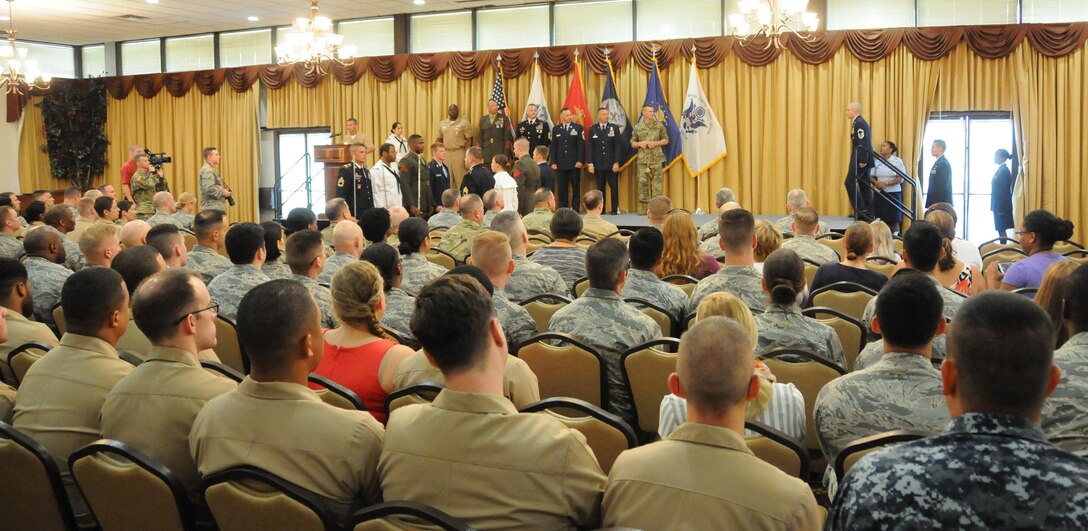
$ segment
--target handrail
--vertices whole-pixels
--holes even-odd
[[[911,186],[911,191],[910,198],[911,206],[907,207],[905,203],[896,199],[882,190],[873,189],[874,193],[878,194],[906,217],[913,221],[917,220],[917,197],[918,184],[916,180],[896,167],[874,150],[870,150],[871,155],[876,159],[880,161],[895,174]]]
[[[311,153],[307,151],[292,163],[287,169],[277,176],[274,182],[273,189],[274,193],[279,197],[275,200],[277,217],[282,217],[282,208],[292,197],[305,187],[307,208],[312,208],[312,180]],[[281,185],[284,177],[290,173],[304,160],[305,179],[304,182],[294,189],[285,198]]]

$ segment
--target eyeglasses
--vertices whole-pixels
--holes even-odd
[[[216,314],[218,314],[219,304],[214,304],[210,306],[199,310],[198,310],[184,314],[171,324],[175,325],[175,326],[190,316],[206,311],[211,311]]]
[[[1017,231],[1013,234],[1019,237],[1025,234],[1033,234],[1033,231]]]

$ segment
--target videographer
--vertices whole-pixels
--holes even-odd
[[[207,147],[203,149],[204,163],[199,172],[200,200],[200,210],[220,210],[226,213],[228,202],[232,207],[235,203],[230,188],[226,187],[217,169],[221,158],[219,151],[214,147]]]
[[[136,208],[137,218],[143,220],[150,218],[155,212],[153,201],[154,195],[160,191],[170,191],[167,183],[163,176],[161,164],[153,169],[150,156],[146,153],[139,153],[134,156],[137,169],[131,180],[131,186]]]

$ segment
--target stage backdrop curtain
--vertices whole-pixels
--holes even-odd
[[[188,190],[199,197],[198,171],[203,163],[202,153],[203,147],[216,146],[223,155],[219,170],[226,184],[232,188],[237,205],[229,209],[230,221],[257,221],[257,189],[259,161],[258,88],[254,87],[247,91],[239,93],[232,90],[223,90],[209,96],[193,90],[177,98],[164,91],[149,99],[133,93],[123,99],[107,98],[107,133],[111,143],[107,152],[108,165],[104,181],[119,186],[119,168],[128,158],[127,147],[137,140],[152,151],[168,153],[174,161],[163,168],[174,197]]]
[[[43,115],[38,105],[42,101],[42,96],[31,96],[22,114],[23,125],[20,134],[19,157],[19,173],[20,191],[27,193],[40,189],[51,190],[62,190],[68,187],[71,183],[52,177],[48,155],[40,149],[46,144]]]

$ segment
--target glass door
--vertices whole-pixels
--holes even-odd
[[[292,209],[302,207],[314,210],[314,206],[319,207],[314,212],[324,212],[326,194],[322,163],[314,162],[314,146],[330,143],[328,129],[311,129],[276,132],[276,170],[277,178],[274,203],[276,207],[276,217],[281,218]]]

